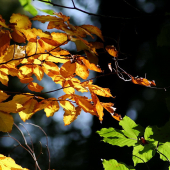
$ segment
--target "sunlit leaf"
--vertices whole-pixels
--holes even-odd
[[[27,87],[32,91],[39,92],[40,92],[45,88],[39,85],[39,84],[34,82],[30,82]]]
[[[70,124],[75,120],[76,120],[78,115],[80,115],[81,109],[80,107],[76,107],[76,111],[73,112],[69,110],[65,110],[64,116],[63,119],[65,126]]]
[[[27,168],[23,168],[19,165],[15,163],[15,162],[11,157],[7,157],[1,154],[0,155],[0,169],[5,170],[29,170]]]

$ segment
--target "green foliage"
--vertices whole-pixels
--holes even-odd
[[[105,169],[110,170],[135,170],[133,167],[125,165],[124,163],[118,163],[116,160],[112,159],[108,161],[107,160],[103,160],[103,165]]]
[[[33,15],[34,16],[36,16],[38,13],[34,6],[31,4],[31,0],[19,0],[25,11],[27,11]]]
[[[131,147],[133,147],[132,158],[135,167],[138,163],[145,163],[149,161],[155,154],[156,152],[160,154],[160,158],[164,161],[169,161],[170,159],[170,142],[166,141],[169,140],[169,133],[170,121],[169,121],[161,128],[159,128],[155,126],[149,126],[145,129],[139,125],[138,125],[132,120],[129,117],[125,116],[119,123],[120,126],[122,126],[123,130],[119,130],[114,128],[107,128],[109,129],[104,128],[97,132],[100,136],[104,138],[103,141],[112,145],[116,145],[120,147],[126,146]],[[117,161],[115,160],[111,160],[107,161],[103,161],[103,165],[105,169],[106,170],[110,170],[115,168],[112,167],[116,167],[115,169],[119,170],[123,170],[127,168],[126,164],[121,163],[117,163]]]

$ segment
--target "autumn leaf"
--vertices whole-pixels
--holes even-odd
[[[10,114],[3,112],[0,111],[0,131],[3,132],[11,132],[12,130],[13,125],[14,121],[12,116]]]
[[[74,72],[75,74],[76,68],[76,64],[75,63],[71,63],[71,61],[69,61],[65,63],[61,66],[60,70],[60,74],[65,78],[67,78],[73,76]]]
[[[97,35],[99,37],[104,41],[104,39],[102,35],[101,31],[98,27],[91,25],[81,25],[81,28],[83,28],[90,33],[93,34]]]
[[[63,118],[63,119],[65,126],[71,124],[73,121],[77,119],[78,115],[80,115],[81,109],[79,106],[75,108],[77,109],[75,110],[77,111],[73,112],[69,110],[65,110],[65,112]]]
[[[27,16],[20,14],[12,14],[12,16],[10,18],[10,23],[16,23],[16,26],[14,27],[21,29],[26,29],[31,28],[32,23],[31,22]]]
[[[34,82],[30,82],[27,87],[28,87],[28,89],[32,90],[30,91],[40,92],[45,88],[39,85],[37,84],[39,83]]]
[[[114,46],[112,45],[107,45],[105,48],[108,53],[112,56],[114,57],[118,57],[118,52]]]
[[[139,77],[140,78],[136,77],[132,77],[131,75],[131,79],[134,84],[137,84],[149,87],[153,86],[157,86],[156,85],[154,80],[150,81],[145,78]]]
[[[26,101],[23,105],[24,110],[20,111],[19,114],[21,118],[24,122],[32,117],[34,113],[34,109],[35,109],[37,104],[38,104],[37,100],[36,100],[32,98],[30,100]]]
[[[48,98],[50,99],[46,100],[47,105],[44,109],[45,112],[47,117],[53,116],[55,112],[57,112],[59,109],[60,108],[58,102],[55,98]]]
[[[7,49],[10,45],[10,41],[11,37],[9,31],[7,30],[0,30],[0,40],[1,38],[0,45],[0,56],[4,54],[7,50]]]
[[[29,170],[27,168],[23,168],[19,165],[15,163],[15,162],[11,157],[7,157],[1,154],[0,155],[0,169],[5,170]]]
[[[0,90],[0,102],[1,102],[7,99],[10,95],[7,95],[4,91]]]

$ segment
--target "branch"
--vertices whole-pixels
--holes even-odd
[[[129,20],[138,19],[142,18],[140,19],[151,17],[155,17],[160,16],[165,17],[165,15],[163,14],[155,15],[145,14],[145,12],[143,16],[135,17],[121,17],[117,16],[119,17],[107,15],[97,14],[89,12],[88,12],[77,7],[76,6],[73,0],[71,0],[73,5],[73,7],[66,6],[53,3],[53,2],[48,1],[48,2],[44,0],[38,0],[38,1],[50,4],[54,6],[60,7],[63,8],[76,10],[89,15],[103,18],[119,19],[124,20]],[[132,7],[139,12],[141,12],[141,11],[134,7],[130,4],[125,1],[128,5]]]

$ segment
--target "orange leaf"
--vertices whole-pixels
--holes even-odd
[[[116,113],[111,114],[112,117],[118,121],[121,121],[122,119],[121,115]]]
[[[65,78],[67,78],[73,76],[74,72],[75,74],[76,68],[76,63],[71,63],[71,61],[69,61],[65,63],[61,66],[60,70],[60,74]]]
[[[26,77],[19,80],[21,81],[19,82],[24,83],[29,83],[34,80],[33,79],[32,77]]]
[[[77,105],[82,108],[85,112],[88,112],[92,114],[95,114],[95,108],[88,99],[87,97],[83,96],[74,95],[74,99]]]
[[[108,53],[112,56],[114,57],[118,57],[118,52],[114,46],[112,45],[107,45],[105,48]]]
[[[80,57],[80,58],[84,64],[85,64],[88,69],[98,72],[102,72],[102,70],[97,66],[93,63],[91,63],[86,59],[84,57]]]
[[[28,87],[28,89],[32,90],[30,91],[41,92],[42,91],[44,87],[43,87],[39,85],[37,84],[39,83],[31,82],[30,82],[27,87]]]
[[[5,30],[0,30],[0,41],[1,39],[0,44],[0,56],[4,54],[9,46],[10,44],[10,35],[9,31]]]
[[[149,87],[153,86],[157,86],[156,85],[154,80],[150,81],[145,78],[139,77],[140,78],[136,77],[132,77],[131,75],[132,82],[135,84],[137,84]]]

